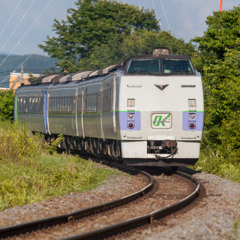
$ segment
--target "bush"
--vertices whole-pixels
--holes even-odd
[[[32,157],[36,155],[39,155],[43,150],[43,137],[39,134],[37,134],[33,135],[30,131],[26,125],[15,123],[0,121],[0,159],[8,160],[13,161],[18,161],[22,159],[24,158],[22,157]]]
[[[14,119],[14,94],[12,90],[8,91],[0,91],[0,121],[6,120],[13,121]]]

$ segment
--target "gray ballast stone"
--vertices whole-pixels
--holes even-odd
[[[153,229],[151,235],[140,239],[150,240],[154,239],[167,240],[177,240],[181,239],[188,240],[235,240],[240,239],[240,221],[239,221],[238,228],[234,230],[233,225],[236,220],[240,220],[240,185],[236,183],[221,178],[215,175],[204,173],[206,172],[194,173],[193,176],[203,183],[206,189],[206,197],[197,206],[175,218],[169,220],[164,228],[160,226]],[[194,171],[185,168],[180,169],[192,174]]]

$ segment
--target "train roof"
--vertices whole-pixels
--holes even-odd
[[[104,68],[93,71],[90,70],[86,71],[82,71],[74,73],[65,74],[59,73],[42,76],[38,78],[35,84],[28,85],[28,86],[42,84],[59,84],[57,83],[63,84],[69,82],[79,82],[84,81],[98,77],[107,75],[118,70],[119,69],[125,70],[127,63],[133,59],[151,59],[155,58],[160,59],[183,59],[190,60],[190,57],[185,55],[180,55],[170,54],[170,53],[169,49],[165,48],[154,48],[153,52],[142,54],[135,55],[128,58],[124,60],[117,64],[112,65]]]

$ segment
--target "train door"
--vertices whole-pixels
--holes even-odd
[[[14,118],[15,122],[18,122],[18,90],[16,90],[15,93],[15,97],[14,112]]]
[[[102,104],[102,125],[104,136],[105,138],[109,138],[114,139],[117,137],[116,120],[115,109],[116,111],[116,79],[115,75],[111,76],[104,81],[103,82]]]
[[[44,115],[44,122],[45,134],[49,133],[48,132],[48,111],[47,113],[48,107],[48,91],[46,88],[44,91],[44,103],[43,107]]]
[[[84,123],[84,113],[86,112],[86,108],[87,94],[87,87],[85,87],[82,91],[82,109],[81,113],[82,129],[82,134],[83,138],[85,138],[85,134]]]

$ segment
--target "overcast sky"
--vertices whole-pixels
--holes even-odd
[[[46,36],[52,34],[52,29],[53,19],[66,19],[66,9],[69,8],[75,7],[74,2],[77,0],[0,0],[0,52],[6,52],[21,55],[34,53],[47,55],[40,49],[37,49],[37,45],[46,40]],[[156,9],[157,18],[161,19],[161,29],[168,31],[170,30],[173,35],[178,38],[182,38],[186,41],[188,41],[195,36],[202,36],[206,28],[205,20],[208,15],[212,15],[212,11],[219,11],[220,0],[125,0],[120,1],[150,9]],[[223,10],[227,10],[239,5],[240,0],[223,0]]]

